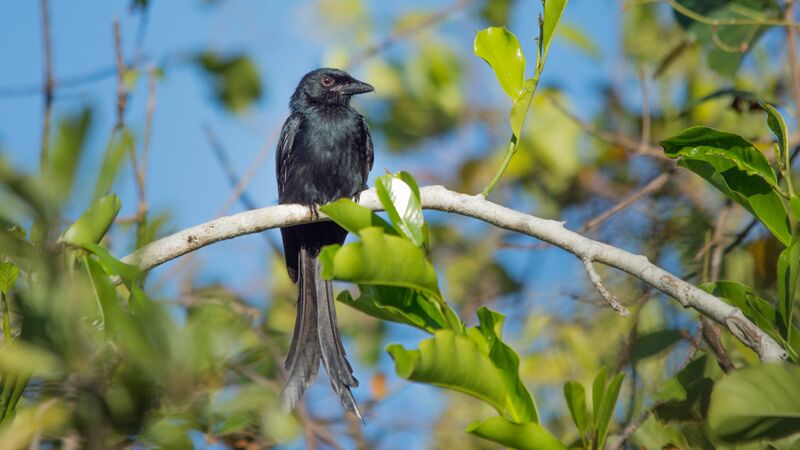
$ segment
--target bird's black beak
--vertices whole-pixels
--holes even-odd
[[[339,90],[342,94],[347,95],[356,95],[375,91],[374,90],[374,87],[367,83],[354,79],[342,85]]]

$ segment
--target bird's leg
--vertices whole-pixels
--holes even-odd
[[[308,206],[311,217],[313,221],[317,221],[319,218],[319,214],[318,205],[314,204]]]

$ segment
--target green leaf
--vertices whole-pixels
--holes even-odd
[[[470,328],[466,334],[458,334],[450,330],[440,330],[435,332],[433,337],[420,342],[418,350],[407,350],[398,344],[390,345],[387,350],[395,362],[395,369],[398,376],[412,381],[429,384],[461,392],[479,399],[489,404],[505,417],[518,422],[525,420],[520,417],[524,410],[519,406],[531,401],[529,395],[527,399],[518,397],[519,392],[515,390],[509,391],[506,384],[503,369],[497,366],[489,355],[489,344],[481,333],[475,328]]]
[[[212,52],[207,52],[197,56],[196,61],[205,70],[212,82],[216,98],[225,108],[235,113],[243,112],[262,97],[262,87],[259,73],[256,64],[248,57],[243,55],[221,56]]]
[[[436,297],[441,297],[435,270],[426,257],[424,251],[409,241],[397,236],[386,234],[382,228],[377,227],[361,228],[361,240],[342,246],[328,246],[319,254],[323,265],[323,276],[328,279],[371,285],[395,286],[414,289]]]
[[[798,271],[800,268],[800,240],[794,240],[789,247],[785,248],[779,255],[777,269],[777,281],[779,304],[779,310],[781,319],[777,324],[782,336],[787,340],[789,339],[789,332],[792,326],[792,313],[798,278]]]
[[[111,194],[100,198],[92,204],[92,206],[83,213],[80,218],[65,230],[60,240],[72,244],[79,245],[99,242],[109,229],[121,208],[121,203],[119,199],[116,195]]]
[[[517,421],[532,422],[538,422],[538,412],[532,397],[525,387],[519,376],[519,357],[513,349],[502,341],[502,331],[504,320],[504,316],[485,307],[481,307],[477,312],[479,319],[478,329],[489,344],[489,357],[500,370],[506,389],[510,393],[509,416]]]
[[[800,428],[800,367],[786,364],[768,364],[749,367],[733,372],[718,382],[713,391],[708,416],[708,421],[711,431],[720,439],[731,442],[735,441],[761,439],[777,439],[797,432]]]
[[[474,54],[485,60],[492,68],[502,88],[511,99],[515,99],[519,96],[523,86],[525,63],[525,59],[518,40],[516,36],[503,27],[490,27],[478,32],[474,41]]]
[[[419,189],[412,177],[405,172],[405,180],[399,176],[389,174],[379,177],[376,181],[376,189],[378,196],[394,227],[400,236],[405,236],[409,239],[418,247],[424,247],[427,242],[427,230],[422,211]],[[406,180],[410,181],[414,184],[409,184]]]
[[[637,336],[631,347],[630,358],[632,362],[637,362],[658,354],[666,350],[684,338],[679,330],[667,329],[663,329]]]
[[[349,199],[343,198],[319,207],[320,211],[326,214],[335,222],[358,237],[362,229],[370,227],[382,227],[385,233],[393,235],[397,235],[392,225],[387,222],[368,208],[361,206]]]
[[[85,255],[83,259],[98,305],[100,316],[99,329],[105,332],[108,337],[116,333],[118,321],[122,319],[122,313],[117,295],[116,287],[102,267],[95,259]]]
[[[604,448],[604,444],[608,431],[609,424],[613,414],[624,377],[624,373],[618,373],[611,381],[604,393],[595,438],[598,443],[597,448]]]
[[[722,282],[704,284],[699,287],[714,295],[721,298],[730,304],[740,309],[744,315],[761,329],[779,342],[787,351],[793,360],[798,361],[797,351],[779,331],[778,325],[783,322],[778,312],[772,304],[755,294],[750,287],[735,282],[721,281]],[[798,332],[796,327],[792,326],[792,335],[796,335]]]
[[[19,268],[11,262],[4,261],[0,263],[0,293],[8,295],[17,280],[19,272]]]
[[[544,15],[540,31],[539,48],[540,59],[537,63],[537,70],[541,71],[547,56],[551,42],[555,34],[555,30],[566,6],[568,0],[544,0]]]
[[[595,377],[592,387],[592,411],[593,427],[595,430],[598,428],[602,405],[603,405],[603,399],[606,387],[607,372],[607,368],[603,367]]]
[[[767,114],[767,122],[768,126],[778,141],[777,143],[778,149],[777,156],[782,163],[785,159],[789,150],[789,141],[788,130],[785,122],[780,113],[771,105],[763,101],[759,101],[760,106],[764,109]]]
[[[134,140],[133,135],[126,129],[115,131],[110,138],[98,176],[94,193],[94,201],[110,192],[117,174],[125,161],[125,155],[129,152],[134,151]]]
[[[72,189],[80,158],[83,151],[91,120],[91,112],[87,107],[79,114],[71,116],[59,121],[56,135],[51,146],[48,164],[45,170],[48,188],[55,199],[63,201],[69,198]]]
[[[691,421],[702,420],[706,417],[711,391],[715,382],[722,376],[722,372],[714,358],[704,354],[689,363],[674,376],[665,385],[656,395],[654,399],[658,405],[653,410],[658,419],[665,422],[676,421]]]
[[[582,385],[575,381],[567,381],[564,386],[564,396],[568,406],[572,418],[582,437],[588,428],[590,419],[586,403],[585,391]]]
[[[485,420],[474,422],[467,428],[467,432],[511,448],[525,450],[566,450],[565,446],[545,428],[536,423],[514,423],[502,417],[493,417]]]
[[[144,276],[144,272],[136,266],[125,263],[119,260],[109,253],[107,249],[99,244],[89,243],[83,243],[81,247],[97,256],[100,264],[109,275],[115,275],[120,277],[127,282],[134,282],[138,281]]]
[[[681,134],[660,142],[668,157],[680,158],[679,165],[688,168],[705,179],[727,196],[738,203],[757,217],[783,244],[788,246],[791,240],[791,233],[786,209],[780,197],[776,192],[780,192],[776,176],[763,154],[750,143],[738,135],[722,132],[704,127],[695,127],[685,130]]]
[[[789,200],[790,208],[791,212],[795,219],[796,220],[800,221],[800,197],[796,194]]]
[[[339,294],[337,300],[364,313],[382,320],[387,320],[413,326],[432,333],[440,329],[449,328],[448,320],[438,307],[436,301],[428,297],[420,291],[399,287],[372,285],[359,285],[360,295],[357,299],[353,299],[349,291],[344,291]]]

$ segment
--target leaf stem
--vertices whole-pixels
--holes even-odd
[[[517,149],[517,137],[512,134],[502,163],[500,168],[480,195],[485,198],[488,196],[495,187],[507,168]]]

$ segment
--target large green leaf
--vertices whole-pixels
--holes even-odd
[[[404,287],[418,290],[432,296],[440,297],[436,273],[433,267],[427,259],[424,251],[408,240],[397,236],[386,234],[382,228],[377,227],[361,228],[361,240],[342,246],[328,246],[319,254],[323,265],[323,274],[325,278],[362,284]]]
[[[376,189],[379,199],[390,218],[394,227],[400,235],[405,236],[419,247],[425,247],[427,243],[427,229],[422,212],[419,188],[416,182],[410,174],[403,172],[397,175],[388,174],[378,178],[376,182]]]
[[[392,226],[370,209],[357,204],[350,199],[343,198],[320,207],[320,211],[326,214],[334,221],[348,231],[358,236],[363,228],[374,227],[381,227],[388,234],[398,235]]]
[[[800,240],[794,240],[789,247],[785,248],[779,255],[777,269],[777,281],[779,304],[779,309],[781,320],[776,323],[784,339],[788,340],[790,331],[792,327],[792,314],[798,278],[798,272],[800,269]]]
[[[481,325],[477,328],[471,328],[462,334],[447,330],[436,331],[433,337],[421,342],[418,350],[408,350],[397,344],[389,346],[387,350],[394,360],[397,374],[403,378],[462,392],[482,400],[494,407],[501,415],[514,422],[537,422],[538,418],[533,400],[520,381],[518,373],[519,360],[517,355],[499,339],[498,331],[502,324],[501,315],[486,310],[479,314]]]
[[[357,299],[353,299],[349,291],[343,291],[338,297],[339,301],[364,313],[383,320],[387,320],[414,326],[431,333],[441,329],[449,328],[448,319],[445,314],[438,307],[436,302],[426,296],[423,292],[411,289],[391,286],[369,285],[365,284],[360,286],[360,295]]]
[[[537,64],[537,70],[541,70],[541,66],[543,65],[548,53],[549,47],[555,34],[555,30],[566,6],[568,0],[544,0],[544,12],[541,26],[539,44],[539,50],[540,58]]]
[[[525,450],[566,450],[565,446],[545,428],[539,424],[530,422],[524,423],[514,423],[502,417],[494,417],[473,423],[467,428],[467,432],[474,434],[483,438],[511,448]]]
[[[750,367],[733,372],[718,382],[713,391],[708,416],[708,422],[711,430],[718,438],[729,441],[764,439],[777,439],[797,432],[800,428],[800,367],[787,364],[770,364]]]
[[[111,194],[102,197],[97,200],[82,214],[80,218],[66,229],[62,235],[61,241],[77,245],[99,242],[109,229],[121,208],[121,203],[119,199],[116,195]]]
[[[787,211],[779,195],[775,192],[779,190],[776,176],[763,154],[749,142],[737,135],[723,132],[704,127],[692,127],[671,138],[661,141],[666,154],[672,158],[680,158],[679,165],[686,167],[702,177],[730,198],[738,203],[757,217],[783,244],[788,246],[791,241],[791,234]]]
[[[486,61],[492,68],[502,88],[511,99],[515,99],[519,96],[523,86],[525,63],[525,59],[518,40],[515,35],[503,27],[490,27],[478,32],[474,41],[474,53]]]

